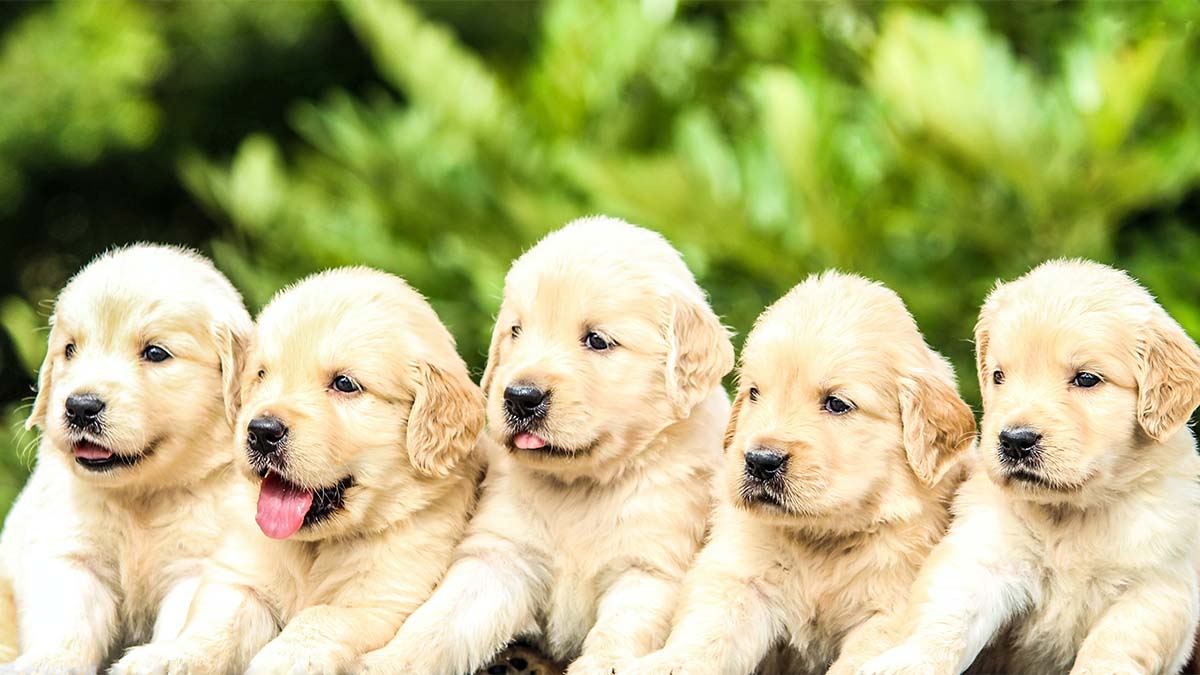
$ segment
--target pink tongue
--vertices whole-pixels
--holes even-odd
[[[296,533],[301,527],[313,500],[312,493],[286,482],[272,471],[262,482],[257,507],[256,521],[263,533],[274,539],[285,539]]]
[[[87,441],[78,442],[74,447],[74,452],[75,456],[88,460],[106,460],[111,458],[114,453],[106,448]]]
[[[545,447],[547,444],[545,440],[534,434],[526,432],[517,435],[514,439],[514,445],[520,449],[539,449]]]

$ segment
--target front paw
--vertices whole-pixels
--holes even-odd
[[[257,655],[252,659],[245,675],[337,675],[350,670],[343,650],[323,645],[291,645],[277,640],[270,643]]]
[[[63,654],[25,654],[10,663],[0,666],[0,673],[9,673],[22,675],[29,674],[53,673],[57,675],[95,675],[99,667],[95,664],[83,663],[77,657]]]
[[[129,649],[125,654],[109,671],[110,675],[187,675],[193,669],[181,646],[169,643],[149,644]]]
[[[704,668],[690,662],[682,656],[666,651],[659,651],[627,663],[618,671],[618,675],[691,675],[705,672]]]
[[[1143,675],[1144,671],[1135,665],[1122,661],[1102,661],[1098,660],[1085,663],[1077,662],[1070,672],[1070,675]]]
[[[398,650],[385,648],[368,653],[362,657],[354,670],[356,675],[401,675],[418,672],[416,665],[408,660],[400,656]]]
[[[598,654],[587,654],[571,662],[566,671],[566,675],[616,675],[625,672],[625,669],[632,660],[624,657],[610,657]]]
[[[857,675],[953,675],[956,671],[954,660],[946,656],[928,654],[912,645],[902,645],[886,652],[862,665],[857,671]]]

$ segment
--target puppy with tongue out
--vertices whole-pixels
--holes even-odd
[[[426,301],[398,277],[363,268],[347,268],[320,273],[280,292],[261,313],[243,374],[236,457],[245,479],[229,503],[227,546],[216,556],[178,639],[133,650],[118,665],[117,672],[138,673],[167,666],[191,672],[336,673],[352,669],[361,655],[384,645],[443,576],[472,509],[482,464],[483,401],[448,333]]]

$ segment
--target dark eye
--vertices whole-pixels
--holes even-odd
[[[1003,384],[1005,380],[1005,376],[1003,371],[997,369],[993,372],[992,377],[993,383],[997,385]]]
[[[517,325],[513,325],[511,328],[511,334],[513,338],[518,337],[521,333],[521,326]]]
[[[1072,385],[1082,388],[1091,388],[1096,386],[1102,382],[1101,378],[1097,375],[1089,372],[1081,371],[1075,375],[1072,381]]]
[[[614,344],[595,332],[589,332],[584,339],[584,343],[586,347],[594,351],[604,351],[610,349]]]
[[[353,393],[361,391],[361,387],[352,379],[345,375],[337,375],[331,383],[331,387],[335,390],[344,393]]]
[[[748,391],[748,397],[750,401],[755,402],[758,400],[760,392],[757,387],[751,386]]]
[[[170,359],[173,356],[165,349],[156,345],[150,345],[145,348],[142,354],[143,359],[150,362],[157,363]]]
[[[842,415],[852,410],[852,406],[850,404],[835,396],[828,396],[824,403],[824,409],[834,415]]]
[[[67,344],[65,348],[64,354],[66,359],[71,359],[75,355],[76,351],[76,346],[73,342]]]
[[[264,369],[260,369],[257,373],[257,377],[260,381],[264,379],[266,374],[265,370]]]

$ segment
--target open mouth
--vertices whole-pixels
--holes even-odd
[[[563,448],[550,444],[540,436],[532,432],[524,431],[513,434],[507,444],[510,449],[552,455],[568,456],[578,454],[577,451]]]
[[[72,446],[72,451],[77,464],[91,471],[102,472],[133,465],[142,459],[153,450],[155,443],[142,453],[134,455],[121,455],[104,446],[89,440],[84,439],[74,442]]]
[[[1055,489],[1062,487],[1053,483],[1038,473],[1021,468],[1015,468],[1008,470],[1005,474],[1008,480],[1027,484],[1045,488]]]
[[[286,539],[304,527],[310,527],[322,521],[344,506],[345,491],[352,485],[352,478],[347,476],[334,485],[312,490],[307,489],[290,482],[276,472],[267,470],[263,478],[257,507],[256,522],[265,535],[274,539]]]

